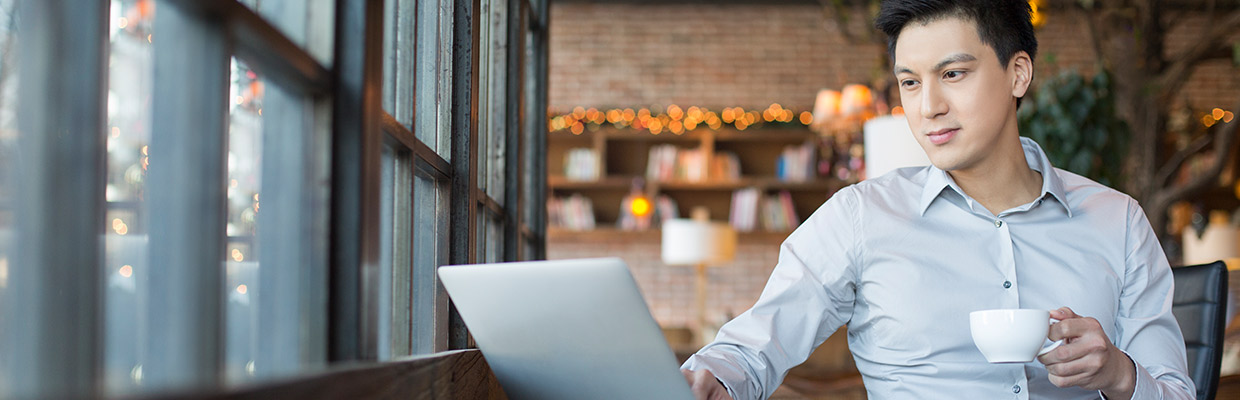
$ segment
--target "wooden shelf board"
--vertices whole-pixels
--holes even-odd
[[[635,230],[623,230],[613,227],[601,227],[591,230],[572,230],[548,225],[547,232],[547,241],[552,242],[579,242],[583,241],[596,242],[605,242],[614,241],[619,239],[661,241],[661,229]],[[739,239],[768,240],[778,242],[784,240],[792,231],[754,231],[752,232],[738,232]],[[714,221],[718,223],[727,221]]]
[[[627,190],[631,189],[633,181],[638,177],[635,176],[612,176],[606,177],[596,180],[571,180],[563,176],[548,176],[548,188],[555,190]]]

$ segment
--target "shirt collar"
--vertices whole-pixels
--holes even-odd
[[[1026,161],[1030,168],[1042,174],[1042,186],[1039,200],[1051,195],[1065,209],[1069,217],[1073,216],[1072,211],[1068,204],[1064,185],[1062,180],[1039,145],[1031,139],[1024,137],[1020,138]],[[931,203],[940,196],[945,189],[950,188],[965,198],[969,198],[963,191],[945,171],[931,165],[928,170],[928,174],[919,203],[919,211],[923,216]]]

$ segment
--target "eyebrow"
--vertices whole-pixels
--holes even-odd
[[[952,64],[966,62],[975,61],[978,59],[971,54],[963,53],[957,53],[949,56],[940,61],[933,67],[932,71],[939,71]],[[897,75],[901,73],[913,73],[913,71],[907,67],[896,65],[893,69],[893,73]]]

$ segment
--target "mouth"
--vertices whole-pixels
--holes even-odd
[[[946,129],[941,129],[928,133],[927,135],[931,143],[935,145],[941,145],[951,140],[959,130],[959,128],[950,128]]]

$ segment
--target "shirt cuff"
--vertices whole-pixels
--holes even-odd
[[[1133,393],[1131,399],[1153,399],[1158,398],[1158,392],[1155,386],[1154,378],[1138,363],[1125,351],[1120,349],[1132,363],[1135,370],[1134,375],[1135,379]],[[1100,389],[1098,392],[1100,398],[1106,400],[1112,400],[1105,395]],[[1118,400],[1130,400],[1128,399],[1115,399]]]
[[[746,376],[736,365],[732,360],[727,359],[727,355],[704,355],[700,353],[692,355],[681,367],[682,370],[709,370],[725,388],[730,396],[737,400],[755,398],[746,391]]]

